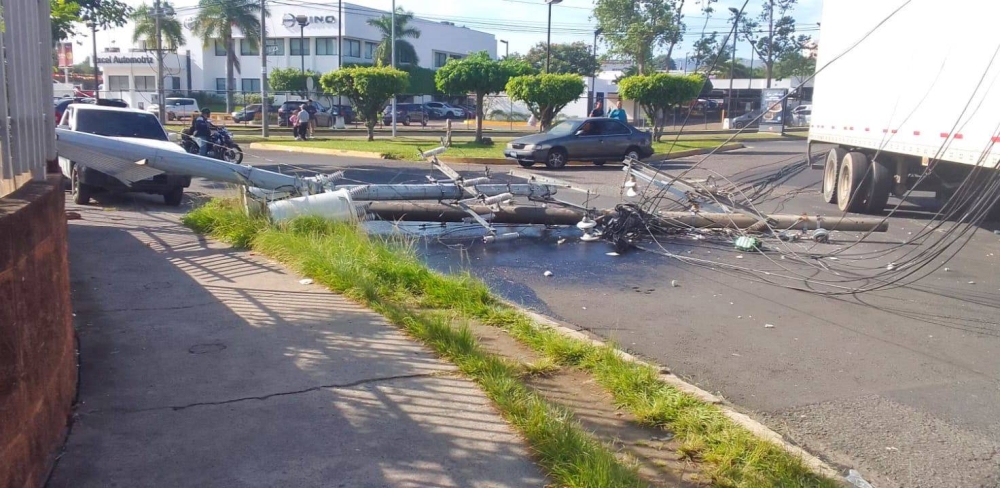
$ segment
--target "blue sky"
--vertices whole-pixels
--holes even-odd
[[[420,16],[438,20],[449,20],[461,25],[495,34],[497,38],[510,41],[510,52],[523,52],[539,41],[544,41],[547,18],[547,7],[543,0],[396,0],[397,5]],[[552,42],[593,41],[594,22],[590,18],[594,0],[565,0],[560,4],[553,6],[553,25]],[[705,19],[700,10],[703,0],[687,0],[684,9],[688,33],[683,44],[675,48],[674,59],[682,58],[692,42],[701,34]],[[799,4],[793,12],[802,30],[816,29],[816,24],[820,19],[822,0],[799,0]],[[740,7],[744,0],[719,0],[714,6],[716,13],[708,19],[707,32],[718,31],[723,34],[728,31],[728,7]],[[131,28],[126,28],[98,33],[98,46],[108,46],[113,39],[118,47],[130,47]],[[349,0],[350,3],[386,10],[391,10],[392,0]],[[750,0],[745,12],[752,16],[759,13],[764,0]],[[89,36],[81,36],[75,40],[84,43],[76,49],[83,52],[89,51]],[[196,0],[174,0],[175,7],[186,7],[198,4]],[[307,3],[336,5],[336,0],[307,0]],[[739,47],[738,56],[749,57],[749,47],[745,45]],[[124,0],[131,5],[138,6],[143,0]],[[817,30],[804,33],[818,37]],[[504,46],[499,44],[498,53],[504,53]]]

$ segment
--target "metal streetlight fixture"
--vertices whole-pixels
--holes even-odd
[[[513,101],[511,97],[507,95],[509,103],[508,121],[512,130],[512,121]],[[509,59],[509,41],[501,39],[498,41],[505,45],[505,55],[504,59]]]
[[[90,28],[92,32],[93,68],[94,66],[94,96],[95,100],[100,100],[98,77],[99,70],[98,65],[96,35],[96,30],[97,24],[93,21],[87,21],[86,26]]]
[[[301,70],[304,74],[305,71],[304,66],[305,47],[304,40],[304,27],[310,24],[307,15],[298,15],[294,18],[300,27],[300,48],[301,66]]]
[[[546,53],[545,74],[549,73],[549,68],[551,45],[551,31],[552,9],[552,5],[561,3],[563,0],[544,0],[548,6],[548,15],[547,34]]]
[[[509,42],[505,40],[501,39],[500,38],[499,42],[504,44],[505,46],[505,59],[509,57]]]

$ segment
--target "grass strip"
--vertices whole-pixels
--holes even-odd
[[[185,216],[186,225],[240,247],[252,248],[286,263],[332,289],[364,303],[434,347],[480,384],[512,424],[522,430],[553,479],[568,486],[633,486],[626,467],[595,460],[614,456],[601,445],[592,442],[586,455],[562,448],[572,443],[585,443],[572,434],[568,414],[545,404],[520,383],[510,365],[479,350],[474,343],[463,346],[468,331],[450,329],[459,337],[444,341],[436,319],[415,311],[425,309],[446,309],[462,317],[504,328],[514,337],[556,363],[586,369],[612,395],[618,406],[631,412],[642,423],[671,430],[682,444],[681,453],[700,462],[716,486],[749,487],[837,487],[839,483],[811,472],[800,460],[773,443],[757,437],[725,416],[719,407],[703,402],[660,381],[655,368],[623,359],[611,346],[599,346],[565,336],[552,329],[537,325],[533,320],[494,297],[485,285],[468,274],[445,275],[429,270],[419,259],[411,241],[398,237],[374,238],[356,226],[313,218],[298,219],[281,226],[273,226],[264,219],[247,217],[233,201],[215,200]]]
[[[366,305],[426,344],[459,367],[461,371],[479,385],[504,416],[527,440],[538,462],[559,487],[646,487],[634,467],[622,464],[610,449],[580,429],[568,411],[549,404],[520,380],[525,371],[516,364],[483,350],[467,326],[454,327],[446,314],[427,312],[420,309],[446,307],[450,295],[469,292],[480,300],[493,301],[488,291],[469,276],[454,278],[431,272],[420,263],[412,249],[402,240],[378,240],[370,237],[356,226],[313,218],[298,219],[285,226],[272,226],[264,219],[246,217],[231,201],[215,200],[185,216],[186,225],[239,247],[248,247],[285,262],[315,280]]]

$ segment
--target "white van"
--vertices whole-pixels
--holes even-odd
[[[200,113],[200,109],[197,100],[190,98],[166,98],[165,109],[168,121],[177,119],[192,118],[196,116]],[[159,110],[159,104],[151,104],[145,110],[158,116]]]

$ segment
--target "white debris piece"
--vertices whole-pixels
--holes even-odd
[[[307,278],[299,280],[299,283],[303,285],[308,285],[313,284],[314,281],[312,279]]]
[[[566,239],[564,238],[560,238],[556,243],[560,245],[566,242]]]
[[[554,275],[553,274],[551,271],[547,270],[542,274],[546,277],[550,277]]]
[[[670,284],[671,284],[672,287],[678,287],[679,285],[677,281],[678,280],[671,280]]]
[[[607,252],[606,255],[609,256],[613,256],[613,257],[621,255],[618,253],[613,251],[611,252]]]
[[[776,327],[772,324],[765,324],[764,327],[767,328],[773,328]]]

